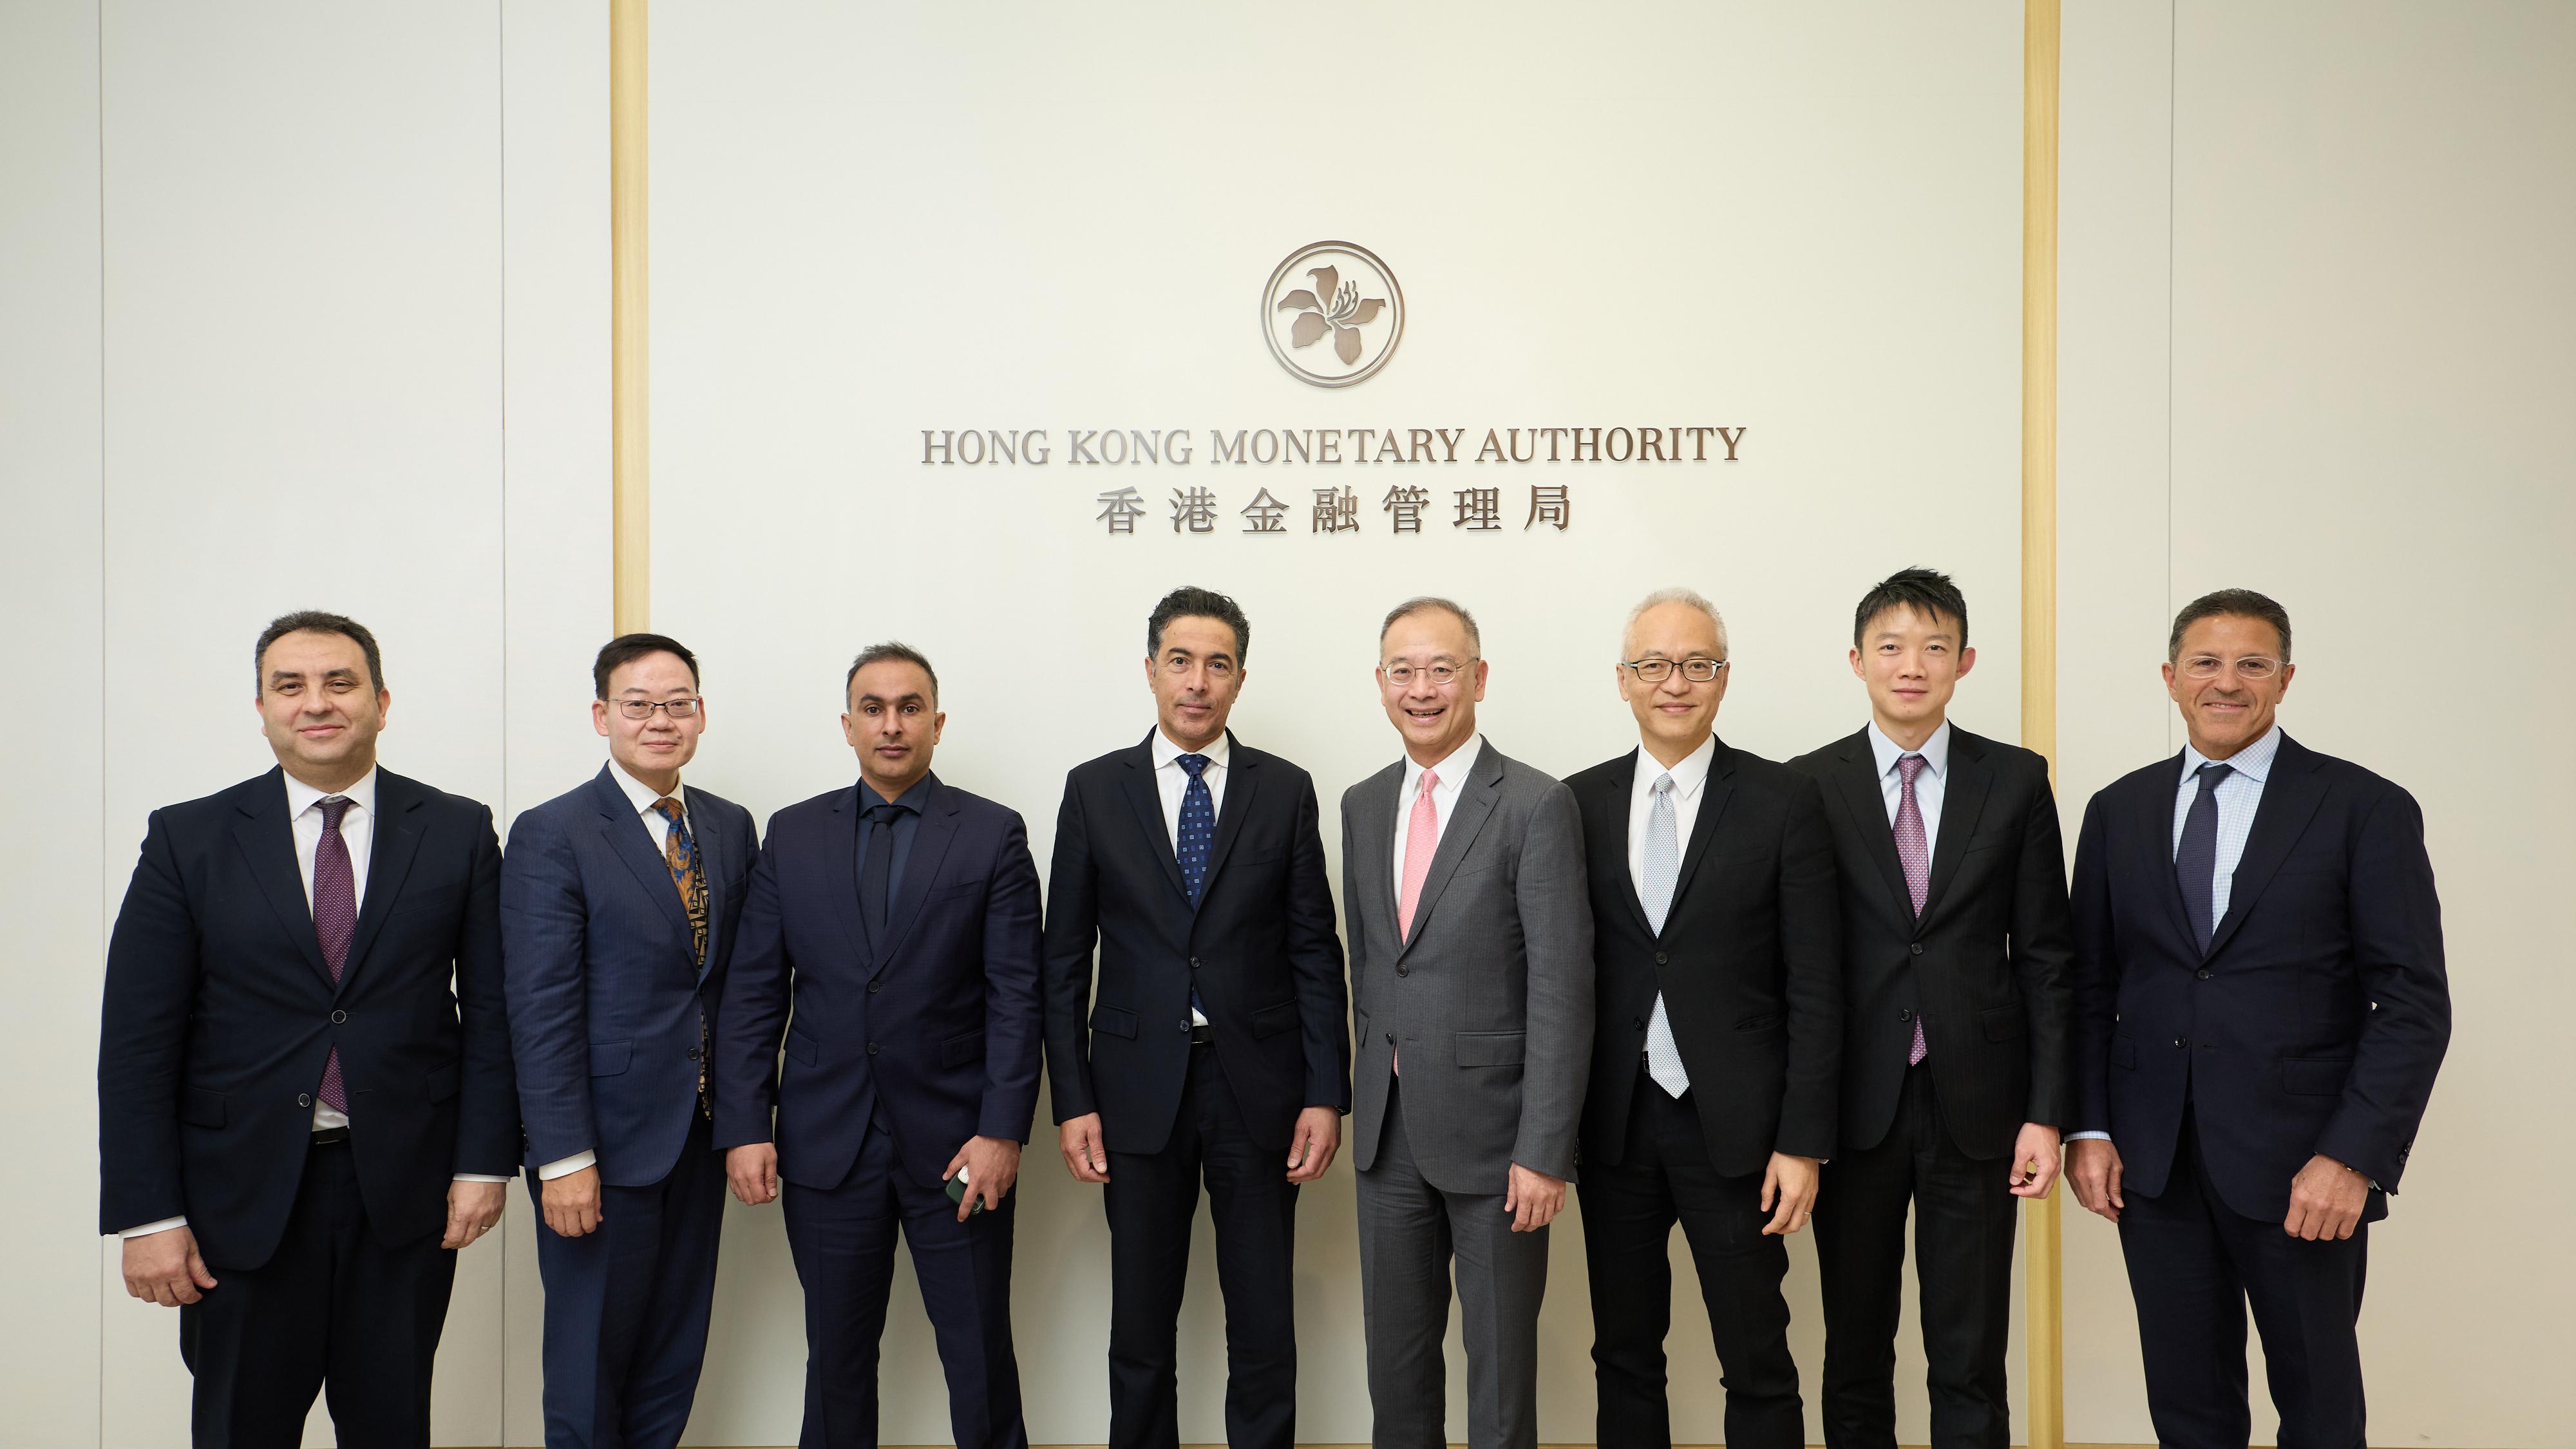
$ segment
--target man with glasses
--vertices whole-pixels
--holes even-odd
[[[588,783],[522,813],[512,827],[500,885],[507,988],[530,1186],[539,1220],[537,1263],[544,1286],[543,1401],[548,1449],[671,1449],[686,1426],[705,1355],[725,1179],[713,1142],[708,1055],[756,840],[748,811],[680,779],[708,723],[694,655],[673,638],[638,632],[610,640],[594,659],[591,719],[611,758]]]
[[[1348,1098],[1348,1045],[1342,963],[1311,778],[1298,766],[1239,742],[1227,725],[1247,673],[1249,621],[1232,598],[1188,586],[1163,597],[1149,616],[1144,671],[1159,717],[1148,737],[1071,770],[1057,821],[1046,921],[1047,1054],[1062,1157],[1076,1181],[1102,1184],[1112,1246],[1109,1444],[1120,1449],[1170,1449],[1178,1443],[1175,1338],[1201,1185],[1212,1209],[1228,1346],[1227,1439],[1237,1449],[1291,1449],[1295,1441],[1294,1231],[1298,1185],[1320,1178],[1336,1154]]]
[[[1731,674],[1725,625],[1701,595],[1673,587],[1650,594],[1628,617],[1614,680],[1637,722],[1640,746],[1567,780],[1580,814],[1595,939],[1591,1081],[1582,1121],[1584,1236],[1594,1318],[1599,1444],[1621,1447],[1671,1444],[1664,1343],[1671,1315],[1670,1237],[1677,1220],[1689,1242],[1725,1387],[1725,1441],[1739,1449],[1797,1449],[1806,1442],[1796,1368],[1787,1343],[1786,1236],[1805,1228],[1817,1197],[1820,1161],[1835,1151],[1837,1070],[1841,1042],[1839,930],[1831,837],[1813,780],[1724,743],[1713,726]]]
[[[1396,606],[1382,624],[1377,673],[1381,702],[1403,745],[1403,758],[1346,791],[1341,804],[1358,1045],[1354,1139],[1368,1377],[1377,1449],[1441,1449],[1446,1443],[1444,1339],[1454,1276],[1468,1361],[1468,1442],[1476,1449],[1527,1449],[1536,1442],[1537,1324],[1547,1277],[1547,1231],[1575,1174],[1577,1134],[1593,1032],[1593,912],[1586,899],[1582,829],[1567,786],[1496,751],[1475,728],[1489,673],[1475,620],[1455,602],[1424,596]]]
[[[2228,588],[2193,600],[2174,620],[2163,675],[2189,741],[2181,754],[2132,773],[2096,793],[2086,811],[2075,863],[2077,1069],[2068,1176],[2082,1205],[2118,1225],[2139,1321],[2149,1407],[2161,1443],[2242,1446],[2251,1432],[2244,1344],[2247,1301],[2260,1332],[2282,1445],[2362,1446],[2364,1397],[2357,1337],[2369,1223],[2386,1216],[2448,1042],[2450,1011],[2436,893],[2418,805],[2406,791],[2360,766],[2307,749],[2279,730],[2275,714],[2294,673],[2287,611],[2259,592]]]
[[[2042,756],[1959,728],[1945,714],[1955,688],[1975,665],[1964,597],[1947,575],[1914,567],[1874,584],[1856,607],[1849,665],[1865,685],[1871,718],[1862,729],[1790,763],[1819,782],[1834,838],[1841,883],[1844,1031],[1838,1152],[1826,1169],[1815,1220],[1827,1334],[1821,1398],[1828,1449],[1896,1449],[1895,1372],[1908,1218],[1911,1212],[1933,1445],[1938,1449],[2002,1449],[2011,1442],[2006,1369],[2018,1200],[2046,1196],[2059,1173],[2059,1134],[2071,1112],[2071,936],[2059,815]]]

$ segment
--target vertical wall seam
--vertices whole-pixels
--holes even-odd
[[[511,718],[509,702],[511,672],[510,579],[508,559],[509,515],[508,405],[507,58],[506,0],[495,0],[496,86],[496,236],[498,295],[499,548],[500,574],[500,715],[501,727],[500,816],[495,826],[506,825],[510,804]],[[496,1398],[493,1444],[508,1444],[510,1291],[510,1238],[505,1219],[499,1244],[501,1296],[498,1307]]]
[[[2166,601],[2162,618],[2170,621],[2177,611],[2174,593],[2175,479],[2176,279],[2177,254],[2179,12],[2182,0],[2169,0],[2168,109],[2168,143],[2167,416],[2165,575]],[[2179,747],[2174,735],[2179,719],[2173,711],[2163,711],[2169,749]]]
[[[99,490],[98,599],[101,659],[99,729],[99,801],[98,918],[103,942],[109,931],[106,873],[106,822],[108,818],[108,722],[111,717],[107,692],[108,575],[107,288],[105,140],[104,117],[106,99],[104,25],[105,0],[95,0],[95,114],[98,179]],[[99,1239],[98,1317],[95,1338],[96,1363],[94,1424],[99,1449],[105,1449],[104,1405],[106,1397],[106,1317],[110,1304],[105,1279],[108,1244],[115,1240],[121,1258],[121,1240]]]

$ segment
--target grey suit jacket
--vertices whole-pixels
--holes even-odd
[[[1503,756],[1487,741],[1459,795],[1424,887],[1409,940],[1398,938],[1393,873],[1404,766],[1402,760],[1350,788],[1342,798],[1344,899],[1350,920],[1350,968],[1356,1016],[1354,1166],[1365,1172],[1375,1164],[1399,1043],[1407,1131],[1418,1168],[1433,1188],[1463,1195],[1503,1195],[1512,1163],[1559,1178],[1572,1178],[1594,1021],[1593,936],[1579,814],[1572,792],[1555,778]]]

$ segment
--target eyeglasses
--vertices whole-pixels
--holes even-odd
[[[1642,682],[1659,683],[1669,679],[1677,666],[1685,679],[1692,682],[1711,682],[1728,666],[1729,661],[1698,656],[1693,656],[1680,661],[1658,658],[1619,662],[1618,667],[1631,671]]]
[[[1447,687],[1468,671],[1479,660],[1471,658],[1463,663],[1455,665],[1444,663],[1430,665],[1419,669],[1407,664],[1381,665],[1381,675],[1387,684],[1399,689],[1407,688],[1418,679],[1426,681],[1434,687]]]
[[[669,717],[676,720],[695,716],[702,701],[696,697],[685,697],[662,701],[651,701],[629,698],[613,701],[615,708],[626,718],[632,720],[648,720],[656,710],[666,711]]]
[[[2233,660],[2234,671],[2240,679],[2253,682],[2266,681],[2278,675],[2284,667],[2281,661],[2261,656],[2249,656]],[[2189,678],[2205,680],[2217,677],[2228,663],[2215,656],[2202,654],[2191,656],[2177,661],[2176,667],[2180,673]]]

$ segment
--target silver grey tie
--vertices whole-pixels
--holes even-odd
[[[1651,787],[1653,802],[1643,845],[1643,885],[1641,901],[1652,929],[1660,936],[1677,886],[1679,855],[1676,814],[1671,797],[1676,784],[1668,772],[1660,775]],[[1689,1089],[1689,1079],[1681,1061],[1661,992],[1657,993],[1647,1031],[1647,1060],[1649,1074],[1669,1095],[1677,1099]]]

